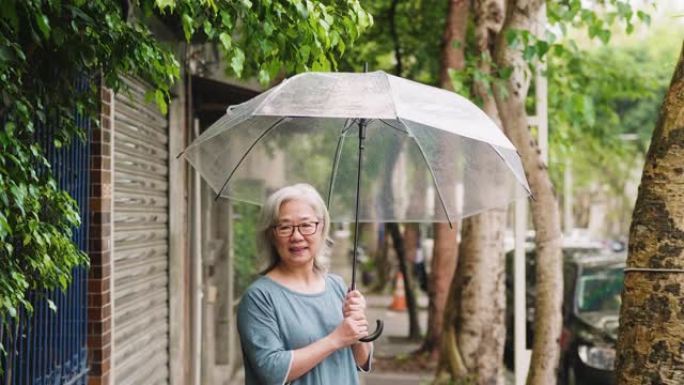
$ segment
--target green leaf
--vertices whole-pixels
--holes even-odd
[[[643,11],[639,10],[637,12],[637,17],[643,22],[647,25],[650,25],[651,21],[651,16]]]
[[[50,299],[46,299],[46,300],[48,304],[49,309],[55,313],[57,312],[57,307],[54,302]]]
[[[167,8],[172,11],[175,7],[175,0],[155,0],[155,4],[157,8],[163,11]]]
[[[233,26],[233,23],[231,15],[226,11],[222,11],[220,12],[221,18],[221,24],[229,30],[232,30]]]
[[[273,33],[275,29],[272,23],[268,21],[265,21],[263,25],[263,30],[266,36],[271,36]]]
[[[268,84],[270,80],[270,76],[268,72],[264,69],[260,69],[262,70],[259,70],[258,77],[259,82],[263,85],[267,85]]]
[[[611,37],[611,33],[610,30],[607,30],[603,29],[598,32],[598,36],[601,41],[605,44],[606,44],[610,41]],[[628,28],[628,33],[632,33],[629,30]]]
[[[12,136],[16,128],[16,124],[14,122],[10,121],[11,122],[7,122],[4,127],[5,133],[10,136]]]
[[[236,47],[233,51],[233,55],[231,59],[231,67],[234,72],[238,77],[242,75],[243,67],[244,69],[244,64],[245,56],[243,51],[240,48]]]
[[[505,33],[505,39],[508,46],[515,47],[516,45],[519,40],[519,35],[517,31],[512,29],[507,29]]]
[[[0,240],[5,239],[7,235],[11,235],[13,232],[4,214],[0,212]]]
[[[550,46],[548,42],[542,40],[538,40],[536,44],[536,48],[537,54],[540,58],[544,57],[549,50]]]
[[[14,53],[8,47],[0,46],[0,62],[6,62],[13,61],[15,58]]]
[[[298,52],[301,59],[301,61],[305,63],[309,61],[310,51],[311,53],[311,47],[305,44],[300,46]]]
[[[229,52],[232,47],[232,40],[231,36],[227,33],[226,32],[222,32],[219,36],[219,40],[221,41],[223,47]]]
[[[35,17],[36,23],[41,32],[46,39],[49,38],[50,34],[50,27],[48,18],[45,14],[41,13],[39,13],[35,15]]]
[[[166,115],[167,113],[168,108],[165,95],[161,90],[155,90],[154,95],[155,101],[160,110],[163,115]]]
[[[308,19],[308,11],[305,5],[303,4],[301,0],[293,0],[293,2],[298,13],[303,19]]]
[[[206,20],[203,25],[203,28],[204,32],[210,39],[213,38],[215,32],[213,28],[213,25],[207,20]]]
[[[0,17],[7,20],[14,31],[17,31],[19,27],[19,20],[16,12],[15,1],[0,1]]]
[[[189,42],[191,38],[195,31],[194,29],[193,20],[189,15],[184,13],[182,16],[182,25],[184,33],[185,39]]]

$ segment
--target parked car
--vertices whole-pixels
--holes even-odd
[[[624,252],[615,252],[598,248],[568,247],[563,250],[563,263],[564,291],[562,308],[563,326],[560,342],[561,348],[561,356],[559,366],[559,383],[567,385],[611,385],[615,383],[614,377],[615,343],[617,338],[618,322],[626,256]],[[528,251],[526,256],[527,274],[527,309],[526,314],[527,348],[531,350],[533,335],[535,284],[534,273],[535,255],[534,251]],[[512,367],[513,355],[513,252],[508,252],[507,257],[507,310],[506,363]]]

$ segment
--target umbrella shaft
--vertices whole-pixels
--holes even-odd
[[[367,123],[367,119],[362,119],[358,120],[359,134],[358,163],[357,176],[355,217],[354,236],[354,245],[352,267],[351,290],[355,290],[356,286],[356,279],[357,259],[358,251],[359,229],[359,217],[360,195],[361,174],[362,170],[365,133]]]

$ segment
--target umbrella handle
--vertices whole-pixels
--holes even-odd
[[[360,339],[359,340],[359,341],[364,342],[370,342],[375,340],[382,334],[384,326],[384,322],[380,319],[376,320],[376,330],[371,334],[367,336]]]

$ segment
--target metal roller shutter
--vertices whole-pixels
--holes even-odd
[[[169,327],[168,316],[168,127],[166,118],[158,111],[155,105],[146,103],[144,97],[147,86],[138,81],[128,79],[130,91],[117,94],[114,105],[114,185],[113,236],[114,244],[113,311],[114,315],[113,340],[113,365],[114,383],[124,385],[146,385],[167,384],[169,380],[168,335]]]

